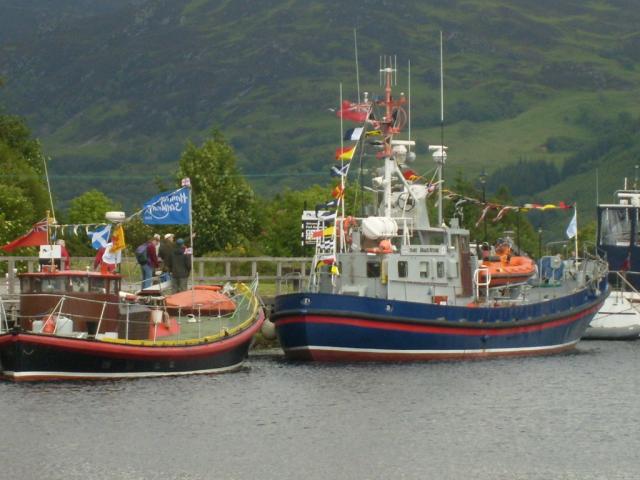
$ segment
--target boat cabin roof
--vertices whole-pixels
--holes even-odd
[[[106,273],[92,271],[76,270],[50,270],[52,271],[44,270],[46,271],[34,272],[27,272],[18,274],[19,277],[37,277],[41,278],[44,277],[48,278],[73,277],[86,277],[93,278],[116,279],[121,279],[122,275],[118,274]]]

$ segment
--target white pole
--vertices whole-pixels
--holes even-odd
[[[438,227],[441,228],[443,223],[443,208],[442,201],[443,203],[442,190],[442,172],[444,165],[444,101],[443,78],[443,48],[442,31],[440,31],[440,68],[441,80],[440,85],[441,107],[441,140],[440,144],[441,150],[441,162],[438,168]]]
[[[354,28],[354,40],[355,52],[356,80],[357,86],[358,104],[361,101],[360,94],[359,69],[358,62],[357,34],[356,28]]]
[[[345,183],[345,175],[341,175],[340,180],[341,196],[338,197],[338,204],[340,207],[342,218],[345,216],[344,193]],[[343,222],[338,222],[338,212],[336,208],[336,218],[334,222],[333,240],[334,246],[334,254],[336,254],[338,250],[337,241],[338,228],[342,229]],[[340,137],[341,153],[344,147],[344,141],[343,118],[341,114],[340,119]],[[344,240],[344,235],[341,229],[340,234],[340,251],[342,252],[345,245]],[[340,83],[340,104],[342,107],[343,95],[342,83]],[[341,156],[340,163],[341,171],[344,167],[344,160]]]
[[[578,222],[577,217],[578,219],[577,208],[577,201],[574,205],[575,211],[576,225],[575,246],[575,261],[577,267],[578,261]]]
[[[409,59],[408,62],[408,140],[411,140],[411,63]],[[411,148],[410,146],[409,149]]]
[[[191,254],[190,258],[191,270],[191,276],[192,308],[195,303],[195,288],[194,265],[194,256],[195,252],[194,243],[193,227],[192,212],[192,199],[193,191],[190,179],[184,178],[182,181],[182,187],[188,188],[189,196],[189,222],[190,236]]]
[[[53,201],[52,197],[52,193],[50,183],[48,172],[47,163],[47,158],[43,156],[43,161],[46,179],[48,191],[50,202],[51,208],[51,212],[54,219],[55,221],[55,213]]]

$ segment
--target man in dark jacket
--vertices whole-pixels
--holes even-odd
[[[171,273],[172,285],[174,293],[175,293],[187,290],[188,279],[191,269],[191,261],[190,256],[185,254],[184,239],[177,239],[175,247],[168,258],[168,268]]]
[[[170,280],[170,271],[168,266],[169,258],[173,251],[175,247],[174,238],[174,234],[170,233],[164,234],[164,239],[160,241],[159,251],[158,252],[159,259],[161,260],[162,273],[160,279],[161,283]]]

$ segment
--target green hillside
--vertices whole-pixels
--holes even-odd
[[[561,170],[565,161],[596,140],[600,133],[582,120],[593,117],[613,121],[623,112],[639,116],[640,11],[633,1],[428,0],[391,3],[381,0],[363,2],[283,0],[253,2],[237,0],[122,0],[106,6],[98,0],[65,0],[59,9],[43,8],[47,1],[11,2],[0,4],[1,75],[5,80],[0,101],[9,111],[25,115],[51,157],[55,194],[62,202],[94,186],[126,205],[139,202],[156,189],[157,180],[170,182],[177,167],[177,160],[187,139],[199,140],[214,126],[221,129],[238,151],[241,168],[259,193],[264,195],[325,180],[333,149],[339,142],[338,122],[330,110],[338,105],[340,82],[348,99],[356,96],[353,29],[357,27],[361,91],[379,92],[378,73],[380,54],[398,55],[398,90],[407,90],[407,61],[411,61],[412,129],[424,154],[427,144],[439,142],[439,30],[445,36],[445,141],[450,148],[448,171],[460,171],[473,180],[484,167],[490,174],[520,160],[550,161]],[[638,145],[633,140],[623,148],[606,149],[579,175],[558,175],[558,182],[528,196],[547,201],[565,200],[593,206],[594,169],[599,168],[601,191],[621,184],[624,167],[631,172]],[[30,35],[14,27],[17,17],[30,19],[37,26]],[[432,167],[425,154],[416,165],[425,172]]]

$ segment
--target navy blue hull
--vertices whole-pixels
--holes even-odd
[[[343,295],[299,293],[277,297],[272,317],[283,349],[288,358],[319,360],[414,360],[551,353],[572,348],[578,341],[606,297],[606,293],[598,295],[586,289],[569,296],[531,304],[505,307],[460,307],[387,300]]]

